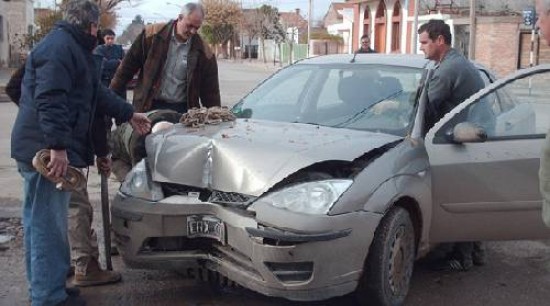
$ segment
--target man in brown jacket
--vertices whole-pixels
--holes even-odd
[[[177,19],[164,24],[158,24],[148,25],[136,39],[117,70],[111,82],[111,88],[120,93],[124,93],[127,84],[139,70],[139,77],[134,91],[133,104],[137,112],[145,112],[157,109],[172,109],[182,114],[191,108],[220,106],[219,84],[216,57],[207,45],[197,33],[204,19],[204,9],[202,5],[197,3],[188,3],[183,6]]]

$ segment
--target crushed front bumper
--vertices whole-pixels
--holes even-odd
[[[303,301],[321,300],[355,291],[376,228],[382,215],[366,212],[357,212],[333,216],[298,215],[288,212],[289,216],[280,224],[274,224],[271,217],[262,222],[262,216],[281,214],[280,210],[253,213],[242,209],[224,207],[220,205],[201,202],[197,199],[185,196],[173,196],[155,203],[125,196],[119,193],[114,199],[112,209],[112,223],[116,241],[125,262],[129,267],[152,269],[170,269],[186,271],[202,268],[217,272],[242,286],[265,295],[281,297],[292,300]],[[211,216],[223,221],[225,229],[225,238],[222,242],[209,238],[189,238],[187,218],[198,215]],[[289,221],[293,223],[292,227],[287,226]]]

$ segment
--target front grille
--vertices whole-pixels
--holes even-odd
[[[246,206],[252,202],[257,197],[231,192],[225,192],[216,190],[212,191],[202,188],[170,183],[162,183],[161,185],[165,196],[182,195],[188,196],[193,194],[198,195],[199,200],[203,202],[207,202],[230,206]]]
[[[273,273],[278,280],[284,283],[304,282],[310,280],[312,276],[313,272],[313,262],[289,262],[285,263],[277,262],[265,262],[265,264],[269,270]]]
[[[237,205],[237,206],[249,204],[255,197],[245,195],[237,193],[230,192],[212,191],[209,200],[210,202],[215,203],[227,205]]]

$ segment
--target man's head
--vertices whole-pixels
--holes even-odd
[[[182,8],[181,12],[178,17],[176,28],[176,33],[181,39],[186,40],[194,34],[196,34],[201,26],[204,19],[204,9],[202,5],[198,3],[186,3]]]
[[[115,36],[116,36],[113,30],[109,29],[105,29],[101,31],[104,41],[107,46],[110,46],[114,44],[115,40]]]
[[[368,34],[363,34],[365,35],[361,36],[361,47],[363,50],[367,50],[370,46],[370,39]]]
[[[94,1],[86,0],[69,0],[66,4],[64,12],[63,19],[67,22],[79,28],[86,33],[95,36],[97,35],[97,29],[99,21],[99,14],[100,16],[99,8]]]
[[[435,20],[431,19],[420,27],[418,31],[419,36],[420,48],[424,53],[426,58],[438,62],[442,60],[444,56],[450,48],[452,39],[450,28],[443,20]]]
[[[536,0],[536,4],[537,22],[536,24],[541,34],[546,41],[549,46],[550,44],[550,0]]]

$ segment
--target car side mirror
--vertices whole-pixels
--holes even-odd
[[[476,124],[469,122],[463,122],[453,126],[455,127],[446,134],[446,138],[451,142],[459,144],[466,143],[476,143],[485,142],[487,139],[487,133],[483,128]]]

